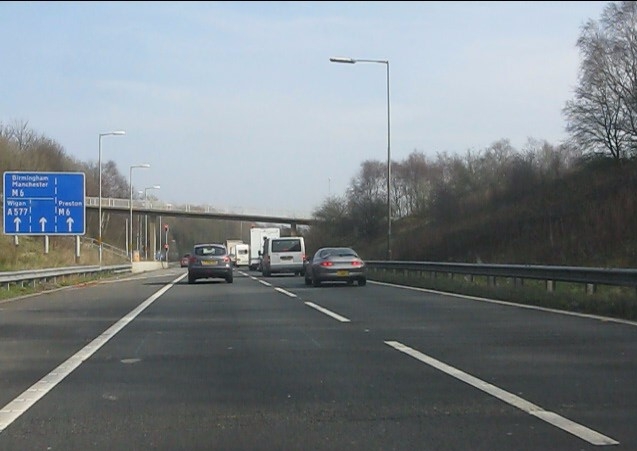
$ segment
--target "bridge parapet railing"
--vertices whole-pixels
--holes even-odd
[[[279,216],[293,218],[312,218],[311,214],[307,212],[302,212],[287,210],[260,209],[254,208],[220,206],[189,204],[177,204],[167,203],[156,200],[133,199],[132,202],[133,209],[138,209],[155,210],[159,212],[166,211],[205,213],[218,213],[261,216]],[[131,203],[130,199],[110,198],[101,198],[102,207],[107,207],[123,209],[130,209]],[[93,207],[99,207],[99,198],[95,197],[85,197],[86,206]]]

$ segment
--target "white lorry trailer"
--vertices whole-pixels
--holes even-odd
[[[260,265],[261,253],[263,249],[263,244],[264,238],[280,238],[280,229],[276,227],[272,227],[262,228],[254,227],[250,229],[250,253],[249,270],[255,270],[259,269]]]
[[[228,254],[233,254],[235,255],[231,256],[232,262],[232,264],[236,266],[236,254],[234,254],[234,248],[236,244],[242,244],[243,242],[242,240],[238,239],[227,239],[224,243],[228,252]]]
[[[233,250],[231,251],[235,256],[235,266],[238,267],[245,266],[249,266],[250,261],[250,257],[249,250],[250,246],[244,243],[234,244]]]

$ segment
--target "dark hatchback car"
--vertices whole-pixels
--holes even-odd
[[[196,244],[193,248],[190,254],[188,265],[188,284],[195,283],[197,279],[214,278],[224,278],[228,284],[233,282],[233,266],[225,246],[220,244]]]
[[[317,287],[323,282],[345,282],[350,285],[356,281],[360,287],[366,284],[367,273],[366,264],[353,249],[346,247],[326,247],[318,250],[311,259],[305,262],[305,284]]]

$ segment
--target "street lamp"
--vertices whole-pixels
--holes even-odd
[[[145,239],[144,243],[145,255],[145,260],[148,260],[148,251],[147,253],[148,247],[148,216],[146,213],[145,218]],[[146,204],[147,198],[147,191],[153,189],[158,190],[161,188],[160,185],[155,185],[148,187],[144,188],[144,204],[145,208],[149,208]]]
[[[102,265],[102,255],[103,251],[102,240],[102,162],[101,164],[102,156],[101,144],[103,136],[118,135],[125,135],[125,131],[110,131],[112,132],[99,133],[99,153],[98,157],[99,187],[99,200],[98,198],[99,203],[98,207],[99,223],[98,242],[99,240],[99,264]]]
[[[365,63],[378,63],[386,65],[387,93],[387,225],[387,259],[392,260],[391,249],[391,225],[392,221],[391,212],[391,198],[390,194],[391,184],[391,165],[390,130],[390,93],[389,70],[389,60],[383,60],[357,59],[345,57],[331,57],[329,62],[353,64],[360,62]]]
[[[133,198],[133,192],[132,173],[133,169],[138,168],[151,168],[150,164],[146,163],[142,164],[132,165],[130,167],[129,181],[130,187],[130,196],[129,200],[130,214],[130,241],[129,239],[130,247],[130,261],[133,262],[133,202],[132,204]]]

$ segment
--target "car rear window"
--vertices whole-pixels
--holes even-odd
[[[286,239],[282,240],[272,240],[272,252],[301,252],[301,244],[299,239]]]
[[[197,247],[194,251],[197,256],[216,256],[225,255],[226,251],[224,247],[218,246],[202,246],[201,247]]]
[[[349,248],[331,248],[325,249],[320,253],[320,258],[325,258],[329,256],[348,257],[354,257],[358,258],[357,253],[353,250]]]
[[[351,249],[345,248],[341,248],[339,249],[335,249],[333,253],[333,255],[335,255],[341,257],[358,257],[357,253]]]

